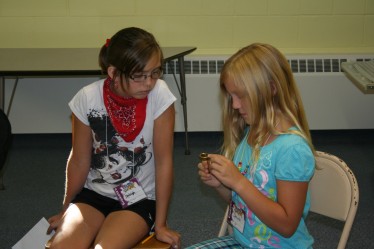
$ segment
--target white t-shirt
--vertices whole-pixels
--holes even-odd
[[[76,117],[85,124],[91,127],[93,139],[92,156],[90,170],[84,187],[103,195],[114,199],[118,199],[113,188],[126,181],[135,177],[143,188],[146,194],[148,199],[155,200],[155,170],[153,140],[153,134],[154,120],[158,118],[176,99],[163,80],[158,80],[149,95],[146,110],[146,118],[143,128],[134,141],[127,143],[115,131],[105,108],[103,97],[103,88],[104,80],[100,80],[82,88],[73,98],[69,103],[69,106]]]

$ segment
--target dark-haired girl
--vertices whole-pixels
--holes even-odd
[[[130,248],[151,232],[155,232],[157,239],[170,244],[175,248],[180,247],[180,234],[168,228],[166,223],[168,208],[172,190],[173,168],[172,156],[175,113],[174,106],[175,97],[161,78],[163,57],[162,50],[152,34],[139,28],[124,28],[118,32],[102,46],[99,57],[99,64],[107,77],[82,88],[69,103],[72,113],[72,149],[67,164],[65,193],[61,212],[49,219],[50,227],[48,231],[56,231],[50,248],[102,248],[119,249]]]

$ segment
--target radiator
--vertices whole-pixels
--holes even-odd
[[[374,129],[374,95],[364,94],[345,76],[340,67],[342,61],[351,61],[374,60],[374,55],[289,55],[287,58],[290,64],[302,97],[309,125],[312,130],[353,129]],[[220,57],[209,57],[207,58],[194,58],[186,61],[186,75],[188,122],[188,131],[221,131],[221,111],[219,101],[219,73],[226,58]],[[166,65],[166,80],[171,83],[174,81],[173,73],[178,73],[177,61],[170,64],[172,65]],[[176,131],[183,131],[183,115],[181,104],[177,103],[176,110],[177,108]],[[178,89],[170,83],[172,91],[178,94]]]
[[[303,99],[308,121],[312,130],[346,129],[374,129],[374,95],[364,94],[341,72],[340,63],[344,61],[361,60],[374,60],[374,55],[289,55],[287,57],[293,71]],[[28,78],[20,79],[9,118],[11,122],[13,133],[71,133],[70,110],[66,104],[80,88],[98,79],[99,78]],[[219,73],[227,57],[214,56],[210,57],[192,57],[187,57],[185,64],[187,100],[188,131],[221,131],[221,112],[219,100],[219,87],[218,83]],[[183,112],[176,80],[179,85],[179,79],[177,61],[166,65],[164,78],[172,91],[178,99],[176,103],[176,120],[175,131],[179,132],[184,131]],[[9,101],[14,83],[14,79],[7,79],[5,86],[5,110]]]

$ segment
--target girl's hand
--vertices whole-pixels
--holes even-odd
[[[199,163],[198,164],[198,169],[199,169],[198,173],[200,177],[200,178],[206,185],[217,188],[217,187],[221,186],[221,184],[219,180],[214,176],[210,173],[209,166],[210,162],[209,160],[207,161],[203,161]]]
[[[161,241],[162,241],[171,245],[173,249],[181,249],[181,242],[180,237],[181,237],[179,233],[175,231],[168,228],[169,227],[163,226],[165,227],[157,228],[156,231],[156,238]]]
[[[48,219],[48,223],[50,224],[49,228],[47,230],[47,234],[50,234],[53,230],[57,230],[56,229],[60,223],[63,215],[63,212],[62,212],[58,214],[53,216]]]
[[[209,168],[210,174],[216,179],[228,188],[234,190],[237,185],[242,181],[244,177],[237,168],[232,161],[221,155],[215,154],[209,154],[210,159]]]

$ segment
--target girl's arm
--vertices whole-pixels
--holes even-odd
[[[224,200],[225,202],[230,203],[231,199],[231,195],[232,191],[223,185],[220,186],[216,188],[216,189],[219,194]]]
[[[283,236],[288,237],[292,236],[296,230],[300,222],[305,203],[308,187],[308,182],[303,182],[283,181],[277,180],[277,203],[264,195],[247,179],[244,177],[233,186],[233,190],[238,193],[238,194],[252,211],[268,226]]]
[[[155,230],[158,236],[158,238],[173,245],[179,245],[179,234],[169,231],[166,223],[170,197],[171,199],[173,180],[173,148],[175,113],[174,105],[171,105],[164,113],[155,120],[153,138],[155,160],[156,184],[156,211]]]
[[[304,207],[308,188],[308,182],[277,181],[277,203],[264,195],[244,176],[236,168],[232,161],[220,155],[209,155],[211,158],[210,172],[226,187],[233,190],[241,197],[248,207],[250,209],[268,226],[283,236],[288,237],[292,236],[298,227]]]
[[[65,193],[62,208],[60,213],[48,219],[50,225],[47,231],[48,234],[58,226],[61,218],[72,200],[76,195],[83,187],[89,171],[90,165],[92,146],[92,137],[91,128],[85,125],[73,114],[72,117],[72,148],[67,162],[66,171]]]
[[[83,187],[88,174],[90,168],[92,148],[92,132],[90,127],[84,124],[73,114],[72,117],[72,124],[73,128],[72,135],[72,148],[67,164],[66,173],[65,194],[63,202],[63,211],[65,211],[72,200],[75,196]]]

